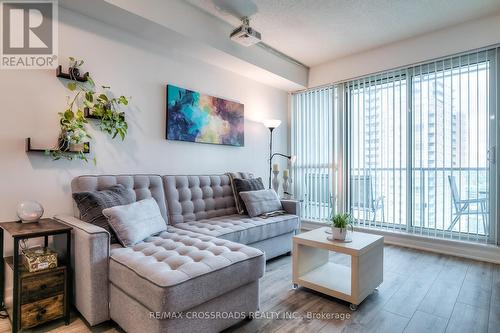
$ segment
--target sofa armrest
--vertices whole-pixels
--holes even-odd
[[[78,310],[88,322],[92,326],[100,323],[109,319],[109,286],[108,277],[109,271],[110,237],[109,232],[102,228],[80,220],[71,216],[55,216],[55,220],[72,227],[72,252],[71,264],[73,271],[73,292],[74,296],[73,300],[75,305]]]
[[[282,199],[281,202],[282,206],[286,213],[292,214],[300,216],[300,201],[288,199]]]

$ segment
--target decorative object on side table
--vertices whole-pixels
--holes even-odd
[[[171,85],[167,85],[167,127],[166,139],[171,140],[237,146],[244,146],[244,105],[240,103],[208,95]]]
[[[71,227],[51,219],[44,218],[37,223],[4,222],[0,224],[0,256],[4,259],[0,264],[0,275],[2,279],[0,300],[5,306],[10,319],[13,333],[25,328],[34,327],[46,322],[64,317],[66,326],[70,323],[71,285],[71,267],[69,261],[71,257]],[[48,236],[66,234],[66,254],[64,260],[59,260],[59,266],[34,272],[30,272],[21,262],[21,256],[19,252],[20,243],[24,243],[26,239],[44,237],[44,247],[48,248]],[[4,233],[8,233],[13,239],[13,256],[4,258]]]
[[[330,240],[350,241],[347,237],[348,229],[349,227],[353,232],[352,219],[349,213],[341,213],[333,216],[331,220],[331,232],[332,236],[327,238]]]
[[[23,249],[22,252],[23,263],[26,268],[29,272],[35,272],[47,269],[57,268],[58,264],[57,257],[57,253],[47,247],[37,246],[31,248]]]
[[[296,155],[287,155],[280,153],[273,153],[272,142],[273,144],[273,133],[274,129],[280,126],[281,122],[281,120],[272,119],[268,119],[263,121],[264,126],[268,128],[270,132],[269,156],[269,180],[268,184],[270,190],[272,183],[271,179],[272,167],[272,160],[275,156],[279,156],[284,157],[288,159],[290,164],[294,163],[296,159]]]
[[[20,203],[17,208],[17,215],[23,223],[27,223],[38,222],[42,216],[44,212],[42,205],[36,201],[27,200]]]

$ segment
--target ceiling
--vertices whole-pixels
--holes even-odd
[[[262,40],[268,45],[310,67],[335,59],[440,29],[500,12],[500,0],[185,0],[193,5],[235,26],[241,24],[237,17],[246,16],[251,17],[251,26],[262,34]]]

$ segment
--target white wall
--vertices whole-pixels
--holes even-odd
[[[59,38],[59,61],[66,66],[68,55],[86,60],[84,70],[89,70],[97,83],[110,85],[115,93],[132,96],[131,105],[127,112],[129,134],[125,142],[112,141],[101,132],[93,130],[94,139],[91,148],[97,158],[97,167],[77,161],[54,161],[42,154],[26,153],[24,149],[24,137],[32,137],[34,145],[43,147],[56,144],[58,132],[58,112],[64,110],[68,91],[65,87],[66,81],[55,78],[55,70],[0,70],[0,221],[16,220],[16,206],[22,200],[33,199],[42,203],[48,217],[58,213],[72,213],[70,182],[73,177],[83,174],[148,173],[167,174],[200,174],[223,173],[227,171],[250,171],[267,180],[268,131],[259,121],[266,118],[281,118],[284,125],[275,130],[275,146],[277,151],[287,152],[287,93],[213,66],[195,60],[175,51],[175,45],[154,45],[104,24],[64,9],[60,9]],[[245,148],[169,141],[165,140],[165,104],[167,83],[238,101],[245,104]]]
[[[472,21],[431,33],[409,39],[364,52],[349,56],[310,68],[309,81],[309,87],[313,87],[334,82],[342,81],[360,76],[429,60],[495,44],[500,43],[500,14]]]

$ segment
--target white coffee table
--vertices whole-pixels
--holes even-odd
[[[293,237],[292,267],[294,289],[300,285],[334,297],[349,302],[351,310],[356,310],[358,305],[383,282],[383,236],[357,232],[350,233],[351,242],[334,241],[326,240],[329,235],[324,231],[330,228],[324,227],[297,235]],[[351,267],[344,266],[331,261],[329,257],[329,251],[341,253],[351,256]]]

